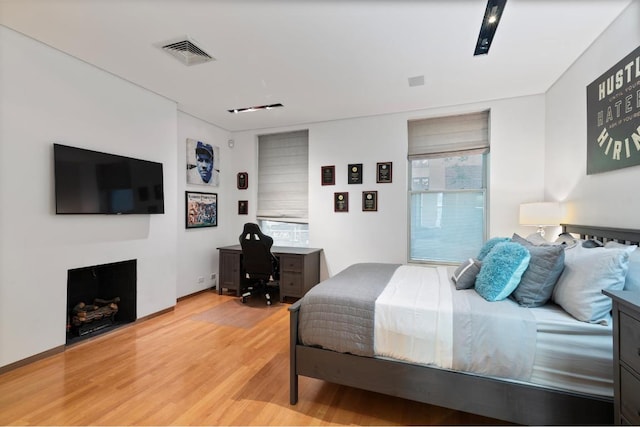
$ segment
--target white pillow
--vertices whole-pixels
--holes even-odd
[[[636,249],[629,253],[629,265],[625,281],[624,290],[640,292],[640,249]],[[637,248],[637,246],[626,245],[612,241],[605,244],[605,248]]]
[[[571,248],[567,248],[565,252],[565,268],[554,289],[552,297],[553,301],[578,320],[593,323],[600,323],[606,325],[612,305],[610,298],[602,294],[602,289],[617,290],[623,289],[628,268],[629,252],[636,247],[622,248],[606,248],[602,247],[586,248],[579,244]]]

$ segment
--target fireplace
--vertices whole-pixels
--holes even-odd
[[[111,330],[135,321],[137,317],[136,309],[137,305],[137,267],[136,260],[129,260],[120,262],[91,266],[68,270],[67,291],[67,322],[66,326],[67,334],[66,344],[69,345]]]

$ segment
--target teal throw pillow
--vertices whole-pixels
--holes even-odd
[[[478,261],[482,261],[488,254],[496,244],[510,241],[509,237],[494,237],[485,242],[476,258]]]
[[[499,301],[508,297],[516,288],[520,282],[522,275],[527,268],[531,257],[529,251],[523,246],[517,243],[508,242],[503,242],[497,243],[486,256],[482,262],[482,266],[475,282],[475,289],[482,297],[488,301]]]

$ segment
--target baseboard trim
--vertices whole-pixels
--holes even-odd
[[[182,296],[177,298],[177,302],[193,297],[206,292],[211,292],[216,290],[216,286],[212,287],[197,291],[193,293]]]
[[[4,366],[0,367],[0,375],[35,362],[58,354],[78,345],[82,345],[87,344],[93,341],[98,340],[113,333],[117,333],[131,326],[173,311],[175,310],[175,305],[140,318],[135,321],[119,327],[110,332],[69,345],[64,344],[29,357],[17,361]]]
[[[65,345],[62,345],[26,358],[9,364],[4,366],[0,367],[0,375],[35,362],[49,357],[61,353],[65,351]]]

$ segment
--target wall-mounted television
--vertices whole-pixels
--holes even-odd
[[[63,145],[54,143],[54,167],[56,214],[164,214],[163,177],[163,164],[159,163]]]

